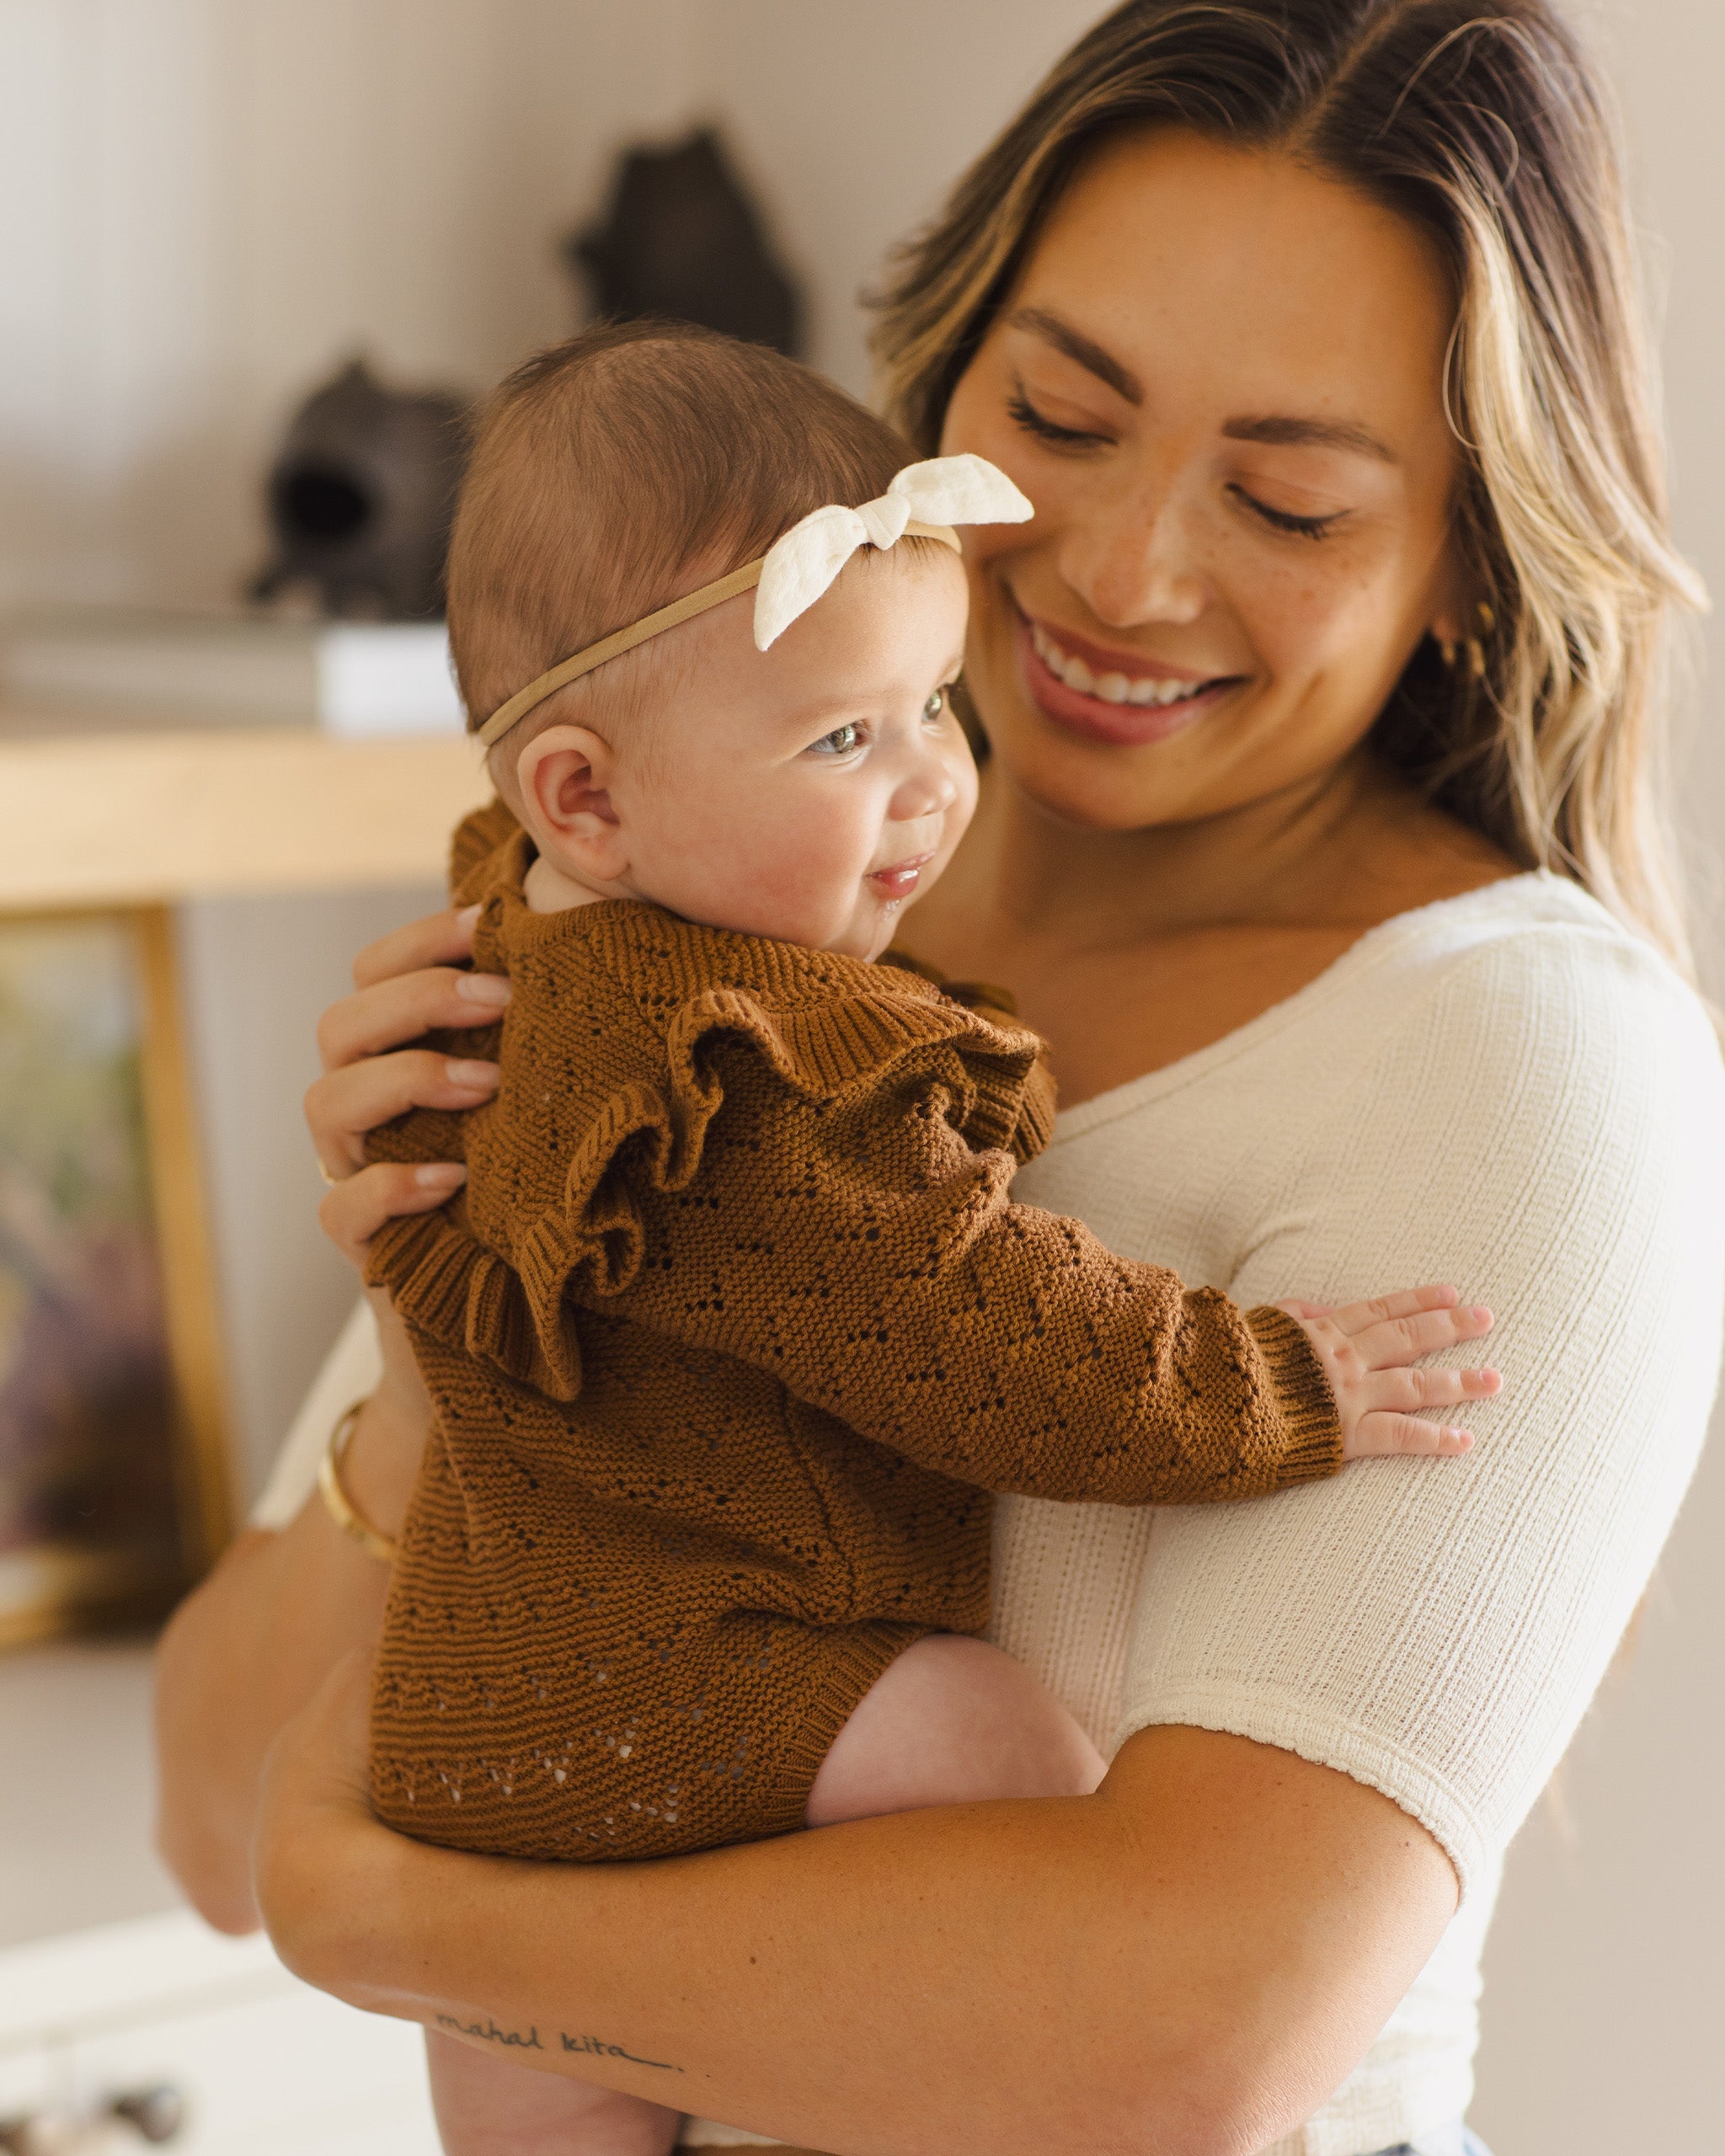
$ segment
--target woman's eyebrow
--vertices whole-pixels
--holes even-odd
[[[1220,430],[1226,439],[1275,446],[1326,447],[1359,454],[1393,465],[1400,460],[1383,440],[1359,422],[1327,420],[1313,418],[1265,416],[1235,419],[1226,421]]]
[[[1018,308],[1006,319],[1006,327],[1021,328],[1044,339],[1136,407],[1143,403],[1144,389],[1137,376],[1097,344],[1055,315],[1038,308]]]
[[[1361,454],[1392,465],[1399,461],[1391,449],[1362,423],[1293,416],[1248,416],[1226,421],[1220,430],[1226,439],[1275,446],[1323,447]],[[1143,383],[1132,371],[1096,342],[1054,313],[1026,307],[1007,316],[1005,324],[1038,336],[1094,376],[1135,407],[1144,402]]]

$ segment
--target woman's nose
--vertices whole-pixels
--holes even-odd
[[[1109,499],[1092,499],[1069,526],[1060,554],[1060,573],[1098,621],[1119,628],[1157,622],[1183,626],[1198,620],[1210,600],[1210,582],[1183,506],[1169,491],[1135,488]]]

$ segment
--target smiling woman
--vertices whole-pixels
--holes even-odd
[[[1386,1280],[1447,1278],[1494,1309],[1504,1391],[1460,1473],[1358,1471],[1250,1507],[1140,1510],[1007,1497],[996,1513],[991,1636],[1046,1683],[1114,1762],[1093,1796],[913,1812],[657,1865],[495,1869],[387,1834],[356,1795],[359,1689],[336,1679],[280,1745],[261,1801],[260,1761],[378,1600],[289,1458],[254,1537],[180,1620],[163,1680],[174,1838],[189,1883],[224,1921],[250,1920],[248,1840],[277,1942],[318,1982],[384,2011],[499,2030],[592,2029],[633,2057],[676,2063],[697,2142],[766,2134],[869,2156],[975,2145],[1014,2156],[1453,2153],[1465,2148],[1481,1950],[1507,1844],[1562,1753],[1646,1583],[1706,1428],[1725,1299],[1725,1088],[1712,1027],[1691,991],[1655,812],[1664,618],[1695,584],[1670,547],[1611,134],[1594,77],[1542,0],[1128,0],[1076,46],[898,263],[879,334],[889,402],[922,451],[987,456],[1031,498],[1033,520],[969,533],[966,688],[989,753],[973,827],[906,932],[945,979],[1004,981],[1053,1050],[1065,1107],[1014,1194],[1246,1301],[1306,1289],[1340,1304]],[[366,1133],[409,1105],[471,1106],[494,1081],[410,1044],[472,1011],[471,926],[446,916],[361,958],[360,993],[328,1016],[309,1120],[332,1172],[364,1160]],[[349,1446],[356,1502],[393,1529],[411,1489],[424,1426],[393,1359]],[[379,1161],[330,1193],[325,1220],[356,1256],[387,1218],[440,1203]],[[652,2098],[652,2076],[608,2049],[587,2077]],[[363,1344],[339,1359],[333,1396],[363,1392],[379,1365]]]

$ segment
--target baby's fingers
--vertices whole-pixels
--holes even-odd
[[[1491,1310],[1482,1305],[1429,1310],[1371,1324],[1353,1335],[1349,1344],[1366,1369],[1383,1369],[1397,1368],[1490,1331],[1494,1321]]]
[[[1358,1425],[1348,1449],[1348,1458],[1457,1456],[1470,1451],[1473,1443],[1472,1435],[1463,1428],[1427,1422],[1407,1414],[1381,1412],[1365,1415]]]
[[[1367,1373],[1355,1380],[1355,1396],[1364,1416],[1378,1412],[1412,1412],[1418,1409],[1448,1406],[1466,1400],[1493,1398],[1502,1389],[1502,1375],[1494,1369],[1398,1368]]]
[[[1360,1301],[1327,1311],[1343,1332],[1353,1337],[1382,1321],[1404,1319],[1429,1310],[1453,1309],[1461,1300],[1457,1289],[1449,1284],[1431,1284]]]

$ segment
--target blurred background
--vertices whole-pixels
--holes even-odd
[[[354,1293],[313,1219],[319,1187],[297,1107],[315,1066],[312,1026],[362,942],[435,903],[443,831],[478,783],[435,688],[405,712],[366,701],[374,617],[418,611],[393,587],[333,594],[356,626],[339,648],[314,628],[317,549],[348,512],[318,414],[291,470],[289,421],[356,360],[368,394],[435,392],[458,403],[594,312],[604,295],[603,237],[580,264],[566,244],[619,218],[618,157],[713,127],[770,271],[793,290],[800,353],[860,395],[869,388],[858,289],[1098,8],[1083,0],[0,0],[0,1369],[73,1275],[104,1312],[102,1394],[189,1425],[169,1481],[131,1459],[124,1536],[90,1528],[119,1485],[68,1438],[51,1487],[19,1465],[30,1431],[73,1410],[33,1398],[0,1426],[0,2146],[12,2068],[40,2035],[8,2036],[8,1949],[170,1908],[174,1890],[148,1851],[145,1654],[136,1625],[254,1492]],[[1514,1851],[1488,1966],[1477,2125],[1502,2156],[1696,2156],[1725,2147],[1724,1989],[1714,1943],[1725,1909],[1717,1791],[1725,1780],[1717,1661],[1725,1627],[1725,1464],[1715,1454],[1689,1502],[1637,1642]],[[1621,90],[1664,353],[1680,538],[1716,592],[1725,592],[1725,257],[1714,85],[1725,76],[1725,14],[1713,0],[1604,0],[1578,13]],[[1710,714],[1725,662],[1717,622],[1699,637],[1685,698],[1680,791],[1711,986],[1725,985],[1725,904],[1715,862],[1725,797],[1725,735]],[[216,632],[245,592],[269,589],[270,624],[240,651]],[[68,1614],[134,1629],[55,1641]],[[387,798],[398,830],[380,851],[375,805]],[[221,1963],[222,1983],[263,1982],[259,1966]],[[237,844],[227,803],[253,804]]]

